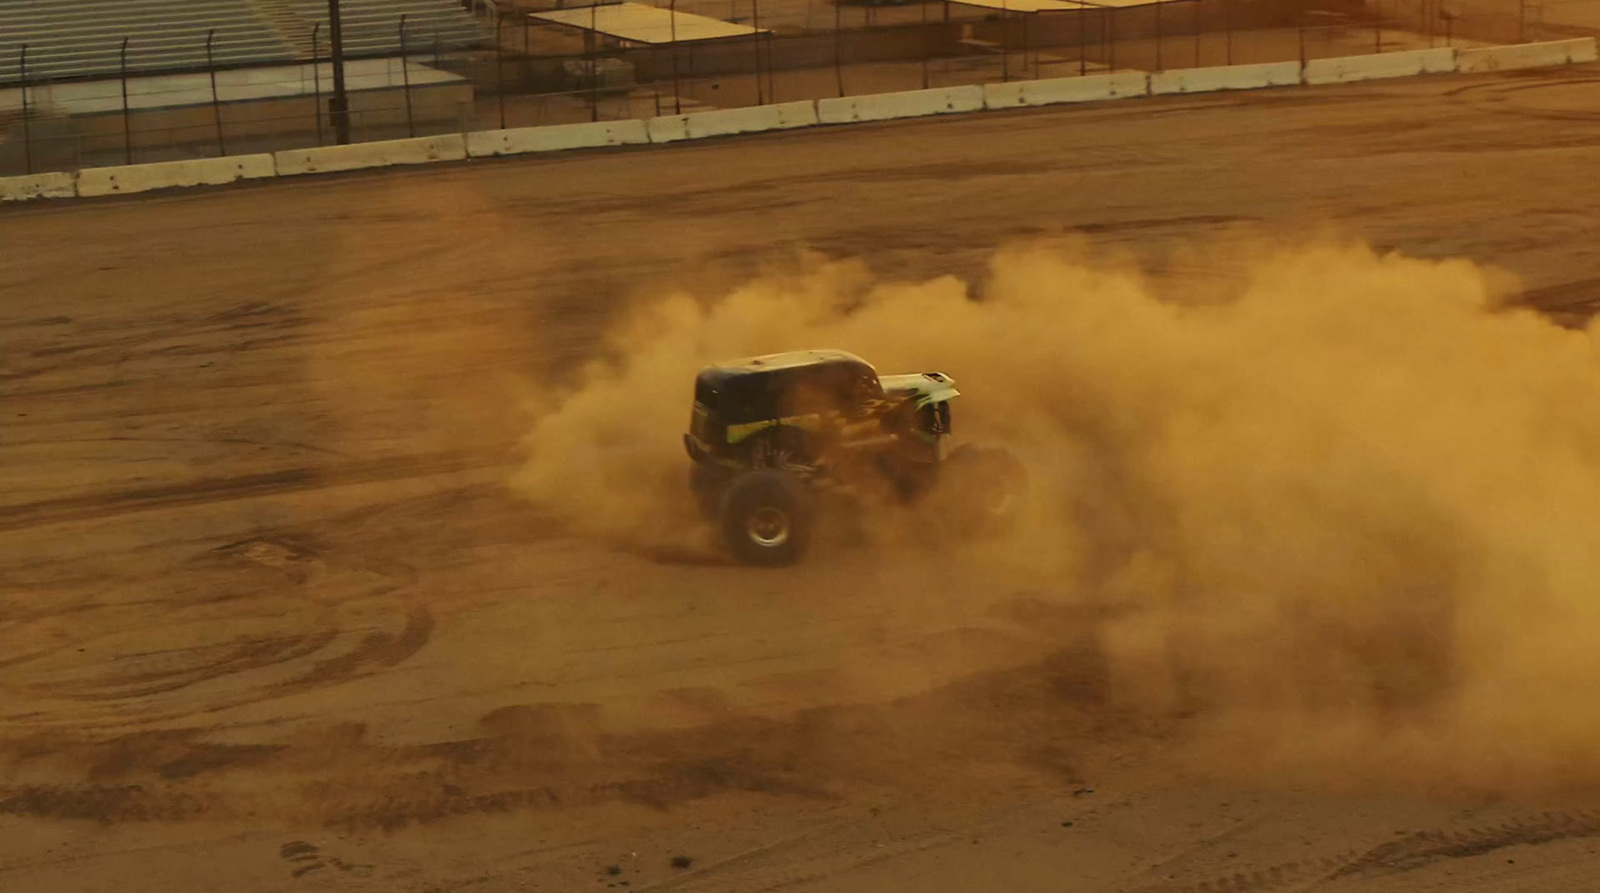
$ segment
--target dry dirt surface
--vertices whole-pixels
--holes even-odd
[[[1358,777],[1326,762],[1255,764],[1247,743],[1200,733],[1210,707],[1119,698],[1100,632],[1114,608],[1079,591],[1079,578],[956,548],[829,539],[806,564],[777,572],[732,566],[693,529],[640,537],[654,510],[641,492],[638,522],[587,525],[522,489],[531,419],[617,344],[605,335],[630,308],[675,288],[711,300],[765,269],[793,270],[802,251],[863,261],[882,277],[979,279],[995,248],[1018,240],[1081,237],[1097,252],[1126,254],[1156,281],[1225,282],[1227,270],[1180,246],[1224,232],[1315,233],[1328,227],[1419,258],[1467,257],[1522,276],[1522,299],[1573,325],[1600,299],[1596,171],[1600,171],[1600,71],[1568,71],[1181,98],[832,129],[683,146],[314,178],[142,198],[4,209],[0,221],[0,888],[7,891],[528,890],[862,891],[1091,890],[1188,891],[1592,889],[1600,867],[1593,750],[1577,749],[1554,784],[1508,784],[1490,771],[1435,772],[1427,749]],[[670,426],[611,424],[606,443],[661,440],[673,456],[690,384],[673,377],[638,415]],[[620,497],[573,473],[576,499],[629,507]],[[972,365],[957,376],[981,407],[985,370]]]

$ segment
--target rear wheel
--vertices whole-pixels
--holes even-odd
[[[729,484],[721,502],[721,525],[724,541],[737,559],[743,563],[769,566],[790,565],[803,554],[809,542],[814,512],[811,494],[797,479],[781,472],[761,470],[740,475]]]

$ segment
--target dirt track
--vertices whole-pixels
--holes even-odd
[[[850,549],[780,575],[725,566],[707,554],[639,553],[576,537],[505,489],[523,426],[506,395],[517,381],[561,382],[592,351],[609,317],[631,298],[678,284],[713,291],[804,249],[863,258],[884,275],[975,275],[999,242],[1076,231],[1170,276],[1205,276],[1205,264],[1168,255],[1175,240],[1239,226],[1310,231],[1328,223],[1414,255],[1474,257],[1521,274],[1536,305],[1578,319],[1600,298],[1592,182],[1600,163],[1600,76],[1583,69],[1541,76],[1460,78],[1164,100],[810,132],[701,145],[283,182],[165,197],[14,209],[0,213],[0,382],[0,887],[8,890],[549,889],[824,890],[1583,889],[1596,872],[1594,803],[1516,802],[1450,790],[1432,798],[1189,781],[1165,753],[1183,724],[1109,710],[1091,636],[1095,615],[1037,581],[997,578],[958,564]]]

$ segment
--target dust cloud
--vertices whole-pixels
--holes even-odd
[[[1147,277],[1129,263],[1099,261],[1087,243],[1051,244],[1000,250],[977,293],[952,277],[917,283],[878,282],[860,263],[816,261],[801,272],[759,279],[712,301],[681,293],[648,304],[617,329],[571,391],[536,401],[517,490],[586,531],[640,545],[695,541],[678,434],[688,422],[692,374],[705,362],[814,345],[850,349],[887,371],[941,370],[954,376],[965,396],[956,403],[956,438],[1006,442],[1024,458],[1037,485],[1028,525],[1013,541],[967,555],[1049,580],[1062,598],[1112,607],[1101,631],[1112,701],[1143,711],[1195,717],[1197,753],[1212,771],[1324,770],[1334,777],[1416,778],[1494,787],[1600,781],[1593,743],[1600,730],[1600,702],[1589,694],[1600,665],[1600,329],[1568,330],[1505,301],[1516,289],[1508,276],[1464,260],[1433,261],[1381,253],[1361,244],[1322,239],[1295,246],[1226,246],[1228,295]]]

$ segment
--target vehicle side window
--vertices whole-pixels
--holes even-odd
[[[818,412],[825,408],[826,398],[826,390],[813,370],[802,369],[787,372],[782,375],[781,395],[779,399],[781,415],[786,416],[806,415]]]
[[[858,371],[848,366],[841,366],[834,371],[832,384],[833,396],[836,405],[841,409],[849,409],[857,406],[864,402],[860,389],[861,377]]]
[[[881,396],[881,387],[875,374],[869,370],[853,366],[841,366],[836,387],[837,398],[841,407],[853,409],[862,407]]]
[[[786,372],[781,377],[781,394],[778,398],[783,416],[857,410],[882,393],[876,374],[851,364],[827,363]]]

